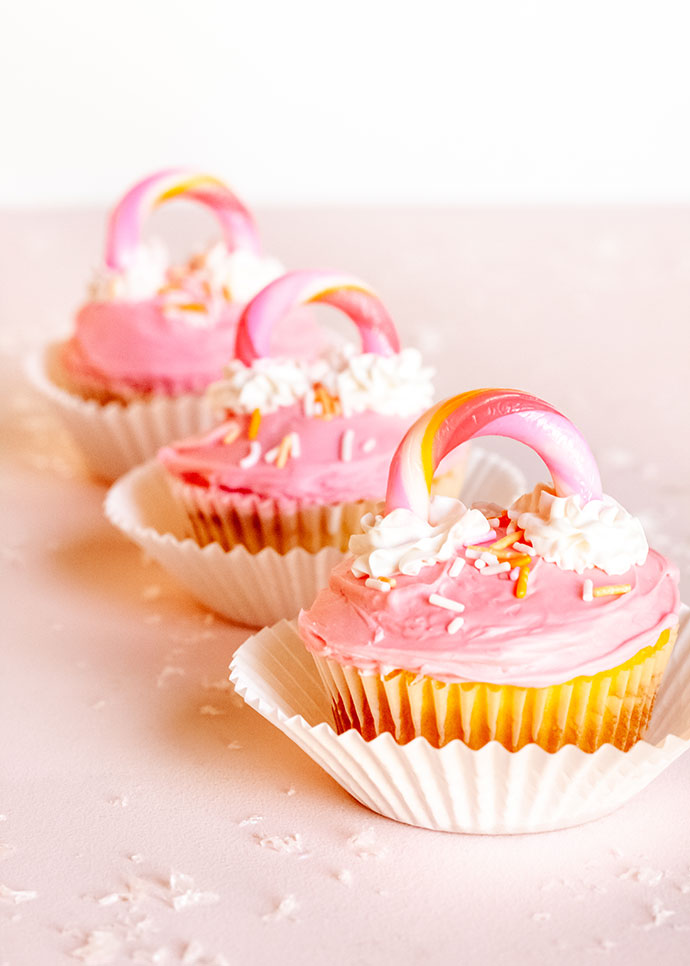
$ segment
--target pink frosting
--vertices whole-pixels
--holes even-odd
[[[225,491],[251,493],[270,498],[299,499],[307,502],[332,503],[364,499],[373,500],[383,499],[391,456],[410,423],[410,419],[369,412],[349,416],[326,419],[305,416],[301,405],[295,404],[263,415],[257,440],[261,448],[261,457],[255,465],[243,469],[239,464],[251,451],[247,436],[250,415],[235,415],[206,435],[177,442],[160,450],[159,459],[169,472],[181,480],[203,486],[217,487]],[[277,447],[288,433],[298,433],[300,456],[290,458],[282,468],[265,460],[265,454]],[[345,431],[352,431],[352,459],[346,462],[341,458],[342,437]],[[228,444],[223,441],[235,424],[241,430],[236,440]]]
[[[122,300],[90,302],[83,306],[76,317],[75,333],[63,347],[62,362],[67,372],[125,395],[129,393],[146,394],[154,392],[175,395],[186,392],[198,392],[221,377],[224,364],[233,357],[237,324],[243,308],[241,303],[229,303],[221,308],[213,325],[193,326],[164,312],[162,298],[134,302]],[[305,357],[318,351],[324,342],[321,331],[303,308],[296,319],[294,315],[278,324],[274,337],[275,352]]]
[[[614,580],[633,587],[627,594],[582,600],[583,581],[589,577],[595,586],[612,583],[608,576],[595,568],[579,575],[538,558],[532,566],[526,598],[518,599],[508,574],[482,575],[469,559],[456,577],[448,575],[454,559],[423,568],[417,577],[397,575],[395,588],[386,593],[366,585],[366,579],[351,574],[352,558],[345,560],[333,570],[328,587],[322,590],[309,610],[300,614],[299,629],[309,651],[366,672],[384,673],[397,667],[447,682],[483,682],[530,687],[543,687],[610,669],[630,659],[642,648],[655,642],[662,631],[676,624],[679,605],[677,569],[654,550],[649,552],[646,562]],[[461,615],[428,602],[433,593],[465,604]],[[448,633],[448,624],[460,615],[465,623],[453,634]]]

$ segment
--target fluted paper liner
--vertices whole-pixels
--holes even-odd
[[[50,401],[81,449],[91,473],[106,481],[115,480],[124,473],[154,456],[160,447],[174,440],[204,432],[213,425],[213,415],[203,395],[188,394],[172,398],[160,396],[124,403],[113,401],[103,404],[91,399],[85,399],[60,384],[57,362],[59,344],[55,343],[29,356],[26,362],[26,374],[34,388]]]
[[[690,611],[683,607],[678,638],[661,686],[647,737],[624,753],[607,743],[591,754],[571,745],[551,754],[533,744],[511,753],[495,740],[474,751],[457,739],[438,749],[421,737],[401,746],[387,732],[367,742],[355,729],[339,735],[333,730],[330,701],[312,658],[300,638],[294,622],[283,621],[249,638],[237,651],[230,666],[230,680],[244,701],[287,735],[359,802],[386,817],[419,827],[452,832],[491,834],[547,831],[581,824],[611,813],[643,789],[690,746]]]
[[[105,501],[105,511],[110,521],[158,562],[200,602],[232,621],[251,626],[261,626],[296,616],[301,608],[310,606],[320,588],[326,585],[330,571],[344,556],[337,547],[325,547],[314,554],[298,546],[282,555],[269,546],[252,555],[243,545],[226,550],[217,542],[202,546],[189,537],[188,517],[182,505],[174,499],[163,468],[153,460],[125,474],[110,490]],[[508,461],[475,447],[470,452],[461,495],[466,503],[485,498],[506,506],[525,490],[524,477]]]

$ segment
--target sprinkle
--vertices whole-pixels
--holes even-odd
[[[255,440],[258,435],[262,417],[260,409],[255,408],[252,413],[248,430],[248,436],[249,440]]]
[[[517,542],[512,546],[515,550],[526,554],[529,556],[533,556],[537,554],[534,548],[528,545],[521,542]]]
[[[509,576],[512,581],[516,581],[520,573],[520,569],[517,565],[510,570]]]
[[[479,559],[474,560],[474,565],[476,569],[480,570],[487,566],[486,561]]]
[[[226,301],[232,301],[232,294],[228,285],[226,284],[222,286],[222,294]]]
[[[449,623],[446,630],[448,634],[455,634],[464,624],[464,617],[456,617]]]
[[[465,610],[465,605],[459,602],[435,593],[432,593],[429,597],[429,603],[436,606],[460,613]]]
[[[494,543],[490,548],[492,552],[510,547],[518,541],[524,536],[524,531],[518,530],[513,533],[505,535],[505,536]]]
[[[315,403],[314,394],[312,391],[308,391],[303,398],[303,411],[305,417],[310,418],[315,415]]]
[[[240,434],[240,428],[235,422],[231,427],[227,433],[223,438],[223,444],[229,445],[233,443],[237,439]]]
[[[621,584],[617,585],[610,585],[595,587],[592,592],[594,597],[598,597],[624,594],[628,592],[632,589],[630,584]]]
[[[371,577],[368,577],[365,582],[365,586],[382,591],[387,594],[391,589],[391,584],[386,581]]]
[[[528,578],[529,578],[530,568],[528,564],[520,567],[520,572],[516,583],[515,592],[515,597],[522,598],[526,597]]]
[[[264,458],[265,462],[270,463],[274,463],[277,459],[279,452],[279,445],[271,449],[265,453]]]
[[[454,561],[450,568],[448,573],[450,577],[457,577],[465,565],[464,559],[458,556]]]
[[[295,432],[290,433],[291,443],[291,457],[294,459],[301,457],[301,442],[299,434]]]
[[[495,517],[491,518],[487,518],[487,521],[491,527],[498,527],[500,524],[500,519]]]
[[[252,467],[257,464],[261,456],[261,446],[259,442],[255,440],[250,442],[249,453],[239,461],[239,466],[244,469]]]
[[[276,461],[276,467],[280,469],[284,468],[291,453],[292,439],[292,433],[285,435],[281,441]]]
[[[496,565],[498,562],[498,558],[492,553],[486,551],[482,552],[479,559],[483,560],[487,564],[492,565]]]
[[[593,599],[593,583],[591,579],[585,579],[583,583],[582,590],[582,600],[586,602],[591,602]]]
[[[353,454],[354,432],[351,428],[343,432],[340,443],[340,459],[344,462],[350,462]]]
[[[502,562],[494,565],[487,566],[480,571],[482,575],[486,576],[497,575],[497,574],[509,572],[511,569],[510,563],[506,562]]]
[[[527,555],[519,555],[511,554],[503,555],[499,550],[499,558],[501,561],[510,563],[512,567],[519,567],[532,563],[532,558]]]
[[[189,311],[201,313],[205,313],[207,310],[205,305],[201,303],[183,303],[175,306],[178,309],[184,311]]]
[[[363,443],[362,447],[362,451],[366,454],[370,453],[377,447],[377,442],[375,438],[369,438]]]
[[[472,547],[468,547],[465,551],[465,557],[471,560],[475,560],[480,557],[481,551],[476,549]]]

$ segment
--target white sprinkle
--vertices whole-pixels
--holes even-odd
[[[301,443],[299,434],[293,431],[290,435],[290,455],[292,459],[300,458],[301,453]]]
[[[451,578],[458,576],[461,571],[465,565],[465,561],[462,557],[457,557],[453,562],[450,568],[448,573]]]
[[[460,613],[464,611],[465,605],[459,602],[435,593],[432,593],[429,597],[429,603],[435,606],[441,607],[455,612]]]
[[[590,579],[585,579],[583,583],[582,590],[582,597],[583,601],[587,602],[591,602],[593,599],[593,581]]]
[[[518,551],[530,556],[535,556],[536,552],[533,547],[520,542],[513,543],[513,548]]]
[[[675,915],[675,911],[664,908],[662,901],[656,898],[653,903],[650,912],[653,921],[644,925],[642,929],[649,930],[659,926]]]
[[[265,453],[264,457],[264,461],[268,463],[274,463],[278,456],[280,448],[278,445]]]
[[[509,576],[512,581],[517,581],[518,578],[520,573],[520,569],[519,567],[515,567],[511,570],[510,571]]]
[[[385,581],[370,577],[366,579],[365,586],[373,589],[377,589],[387,594],[391,589],[392,585]]]
[[[249,452],[246,456],[239,460],[239,466],[244,469],[252,467],[257,464],[261,456],[261,445],[257,439],[249,442]]]
[[[486,567],[487,565],[485,561],[481,559],[477,559],[474,561],[474,565],[476,569],[480,570]]]
[[[499,562],[497,557],[492,553],[488,551],[483,551],[479,558],[489,565],[495,565]]]
[[[448,624],[447,629],[447,633],[452,635],[462,628],[464,624],[464,617],[456,617]]]
[[[343,432],[340,442],[340,459],[344,462],[350,462],[352,458],[353,452],[354,437],[355,435],[353,429],[348,429]]]
[[[488,566],[481,570],[482,575],[487,576],[495,575],[508,572],[511,570],[510,563],[507,561]]]
[[[310,418],[315,415],[315,398],[313,390],[309,390],[303,398],[303,410],[305,417]]]
[[[481,551],[475,550],[470,548],[466,548],[465,552],[465,556],[467,559],[474,560],[479,559],[481,555]]]
[[[366,454],[370,453],[377,447],[377,442],[375,438],[369,438],[363,443],[362,447],[362,451]]]
[[[115,904],[121,900],[120,894],[116,893],[110,893],[112,894],[105,895],[97,900],[99,906],[109,906]]]
[[[491,517],[493,518],[487,518],[487,521],[490,526],[494,527],[498,527],[500,524],[500,519],[495,517]]]
[[[129,856],[130,861],[136,864],[141,864],[144,860],[143,855],[136,853]]]

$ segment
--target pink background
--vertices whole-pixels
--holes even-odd
[[[100,511],[105,489],[87,478],[69,439],[22,381],[22,353],[65,331],[101,241],[101,213],[6,213],[0,223],[1,393],[3,537],[0,555],[5,614],[0,679],[0,884],[39,895],[18,904],[0,888],[0,964],[68,964],[98,929],[116,944],[93,963],[177,963],[231,963],[360,964],[464,961],[474,963],[686,963],[690,922],[690,756],[680,760],[623,810],[590,826],[538,836],[486,839],[427,832],[391,823],[358,805],[278,732],[222,689],[230,656],[248,633],[210,616],[106,523]],[[267,248],[292,267],[329,265],[359,273],[380,291],[407,342],[416,343],[439,368],[439,393],[486,385],[514,385],[543,396],[567,413],[584,431],[600,463],[605,489],[642,517],[652,544],[679,562],[687,585],[690,565],[688,372],[690,301],[690,212],[687,208],[511,209],[311,209],[266,211],[260,219]],[[496,446],[520,462],[534,481],[539,465],[518,447]],[[171,888],[171,869],[193,877]]]

